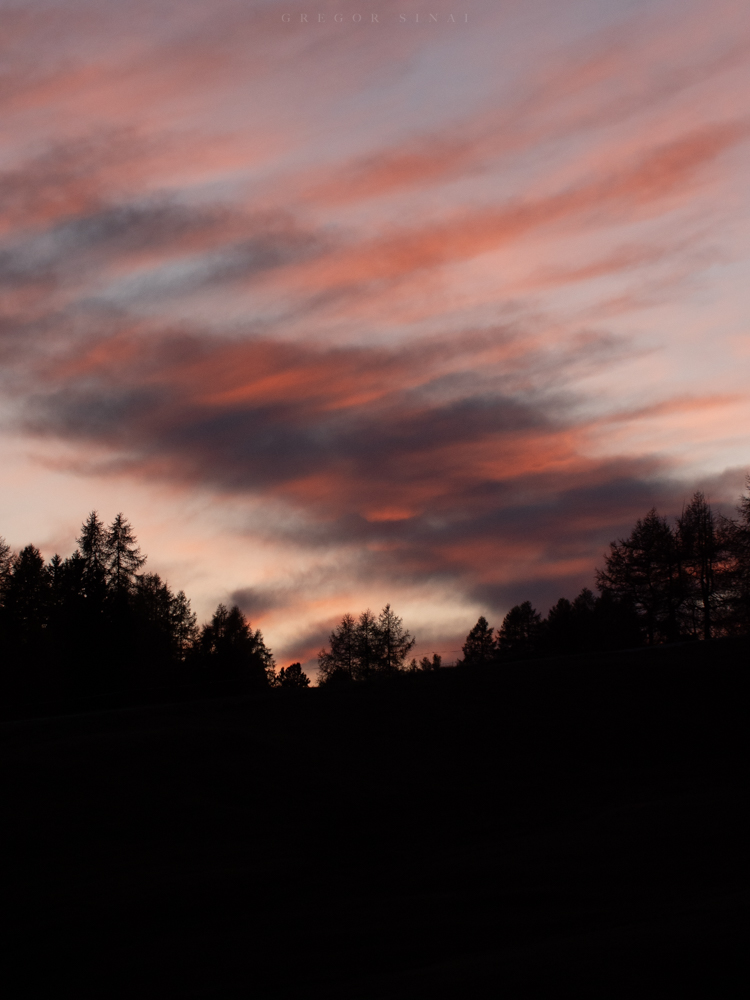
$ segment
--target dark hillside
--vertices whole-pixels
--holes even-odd
[[[568,993],[612,998],[703,982],[718,996],[744,971],[749,925],[747,762],[750,642],[728,639],[624,652],[393,677],[383,682],[234,699],[103,711],[4,723],[6,873],[2,893],[14,926],[17,996],[46,996],[52,983],[70,996],[411,998]]]

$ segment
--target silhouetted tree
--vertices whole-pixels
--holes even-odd
[[[747,495],[742,496],[737,510],[739,517],[738,521],[726,523],[725,528],[730,536],[731,566],[731,576],[733,595],[733,619],[742,631],[750,631],[750,475],[746,481]]]
[[[77,540],[83,560],[83,569],[82,580],[84,593],[89,602],[98,606],[103,602],[107,583],[107,563],[108,559],[107,544],[107,538],[104,526],[96,511],[92,511],[87,519],[82,525],[81,534]]]
[[[125,606],[127,619],[133,632],[132,641],[127,642],[127,637],[117,632],[113,637],[127,653],[126,660],[135,654],[139,661],[132,665],[142,673],[146,670],[148,683],[154,684],[166,679],[158,676],[172,661],[174,654],[173,617],[172,613],[174,597],[167,583],[157,573],[147,573],[136,577],[134,588]],[[121,590],[120,594],[124,596],[129,592]],[[117,621],[121,624],[123,620],[119,615]]]
[[[602,651],[633,648],[643,644],[643,632],[641,619],[631,602],[626,597],[617,597],[610,591],[605,590],[596,598],[593,613],[588,620],[588,630],[584,635],[583,650],[597,650]]]
[[[680,637],[679,614],[685,599],[685,584],[678,541],[666,518],[661,518],[653,508],[644,518],[637,521],[634,530],[628,538],[611,543],[609,554],[605,556],[605,569],[596,573],[597,585],[602,592],[606,591],[633,607],[642,619],[647,642],[674,641]]]
[[[105,563],[108,583],[115,593],[129,592],[134,586],[136,573],[147,562],[137,546],[132,527],[122,514],[118,512],[109,529],[104,540]]]
[[[285,689],[303,689],[308,687],[310,682],[309,678],[303,670],[299,661],[291,664],[286,668],[281,668],[276,677],[276,686]]]
[[[12,562],[11,547],[1,535],[0,537],[0,601],[2,598],[6,582],[10,573]]]
[[[82,605],[86,598],[84,578],[85,574],[85,560],[80,551],[76,549],[73,554],[62,562],[59,556],[53,557],[54,567],[54,574],[53,579],[55,588],[62,602],[70,607],[74,604]]]
[[[568,599],[562,597],[549,611],[545,625],[545,640],[550,652],[557,654],[568,654],[578,652],[581,646],[582,634],[586,631],[581,626],[580,618],[574,610],[573,605]]]
[[[377,619],[369,609],[361,613],[357,620],[350,614],[345,614],[340,623],[331,633],[329,639],[330,649],[322,649],[318,655],[321,684],[350,680],[361,681],[380,674],[394,673],[403,669],[406,656],[415,643],[409,632],[404,629],[402,619],[395,614],[390,605],[386,605]]]
[[[334,677],[354,680],[358,658],[358,644],[357,625],[352,615],[348,613],[343,616],[340,623],[329,635],[330,650],[322,649],[318,655],[320,681],[324,683],[332,681]]]
[[[468,666],[477,666],[484,665],[494,662],[497,657],[497,646],[494,636],[494,630],[489,625],[485,617],[481,615],[476,624],[469,633],[462,647],[463,657],[462,664]]]
[[[3,602],[0,611],[0,649],[6,667],[11,667],[1,680],[7,694],[26,698],[45,695],[45,677],[47,673],[49,641],[50,579],[41,554],[35,546],[27,545],[10,562],[3,590]]]
[[[269,675],[273,675],[273,656],[264,643],[260,629],[253,632],[248,621],[236,605],[228,610],[224,604],[219,604],[210,622],[203,626],[199,638],[199,646],[204,668],[208,673],[209,682],[214,681],[220,686],[236,691],[258,690],[269,686]]]
[[[376,625],[376,640],[377,670],[386,673],[392,673],[402,669],[408,652],[412,649],[416,641],[404,627],[402,619],[393,612],[392,607],[388,603],[379,614]]]
[[[39,550],[34,545],[28,545],[13,559],[4,591],[4,610],[11,635],[16,642],[26,645],[39,639],[47,624],[51,593],[50,578]]]
[[[730,634],[750,632],[750,496],[742,494],[737,509],[738,519],[719,517],[716,531],[721,558],[720,566],[714,569],[718,594],[714,601],[714,616],[719,618],[720,631]],[[746,487],[750,495],[750,475],[747,476]]]
[[[157,573],[139,573],[144,563],[131,524],[119,513],[106,531],[97,513],[92,511],[82,526],[77,548],[67,560],[55,554],[47,566],[35,546],[28,546],[13,558],[6,544],[0,540],[0,654],[10,667],[1,681],[6,693],[25,698],[40,692],[40,677],[58,695],[118,694],[179,687],[199,680],[204,689],[230,691],[250,690],[266,686],[275,676],[273,657],[259,630],[252,630],[239,609],[219,607],[211,622],[198,632],[196,617],[183,590],[175,595]],[[293,669],[287,683],[303,682]]]
[[[540,651],[543,631],[541,616],[533,607],[528,600],[513,607],[506,615],[498,632],[497,641],[498,653],[501,659],[521,658],[531,656]]]
[[[550,655],[559,655],[629,648],[640,645],[642,640],[637,614],[625,601],[615,597],[610,590],[597,597],[589,588],[583,588],[572,602],[562,597],[550,610],[547,618],[542,623],[541,642],[538,647],[538,652]]]
[[[356,656],[354,674],[355,680],[364,680],[371,676],[377,668],[379,663],[379,634],[377,621],[373,613],[368,609],[360,614],[356,624]]]
[[[595,649],[602,649],[608,640],[605,635],[602,616],[606,609],[608,618],[612,617],[609,611],[609,606],[605,607],[602,603],[601,597],[597,597],[589,588],[583,587],[572,603],[572,608],[576,641],[576,651],[580,652]],[[629,644],[637,645],[637,641]]]
[[[180,590],[177,594],[172,597],[170,605],[170,614],[171,632],[176,659],[180,662],[184,662],[197,642],[199,632],[197,624],[197,615],[192,611],[189,599],[185,595],[184,591]]]
[[[716,521],[710,506],[701,492],[696,492],[677,521],[677,535],[685,586],[685,599],[682,609],[683,630],[689,634],[700,635],[705,639],[710,639],[714,633],[715,620],[719,598],[719,587],[725,543],[717,529]]]
[[[433,654],[432,658],[424,656],[418,661],[414,657],[409,663],[408,668],[409,672],[414,673],[421,671],[424,672],[431,672],[439,670],[442,665],[442,657],[438,654]]]

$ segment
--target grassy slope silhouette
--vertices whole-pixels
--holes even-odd
[[[743,968],[748,926],[747,724],[749,640],[736,638],[606,654],[564,657],[478,670],[449,669],[348,688],[111,710],[2,723],[7,771],[5,911],[13,915],[19,996],[42,996],[51,981],[80,996],[410,998],[575,993],[609,998],[703,982],[721,996]]]

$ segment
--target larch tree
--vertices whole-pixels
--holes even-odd
[[[107,548],[107,534],[105,528],[96,511],[92,511],[82,526],[81,534],[77,540],[82,558],[82,580],[84,596],[92,603],[99,603],[103,601],[106,590],[108,553]]]
[[[270,677],[274,675],[274,661],[270,650],[266,647],[260,630],[253,630],[239,607],[235,605],[229,609],[221,602],[212,617],[211,622],[203,626],[199,638],[199,645],[205,665],[218,681],[230,684],[234,689],[245,690],[261,689],[268,686]]]
[[[678,541],[666,518],[661,518],[653,507],[643,519],[638,520],[630,536],[611,543],[609,552],[605,557],[605,569],[596,572],[597,585],[601,592],[606,591],[634,607],[643,621],[647,642],[651,644],[662,641],[675,641],[680,635],[679,615],[685,596],[685,586]]]
[[[710,639],[714,632],[722,560],[725,554],[723,544],[712,509],[701,492],[696,492],[677,521],[677,537],[680,549],[681,565],[685,581],[686,599],[683,615],[686,619],[687,631],[701,635],[705,639]]]
[[[542,623],[541,616],[528,600],[518,605],[514,606],[505,616],[498,632],[497,643],[498,653],[501,658],[525,657],[539,651],[542,633]]]
[[[480,616],[476,624],[468,634],[462,648],[463,656],[463,665],[474,666],[492,663],[497,659],[497,648],[493,629],[488,623],[484,616]]]
[[[358,656],[358,645],[357,624],[352,614],[346,613],[339,624],[334,628],[329,637],[330,649],[322,649],[318,655],[318,661],[320,677],[322,682],[330,681],[335,675],[354,679],[357,672]]]
[[[171,629],[176,656],[179,662],[184,662],[197,641],[198,635],[197,616],[192,610],[190,602],[182,589],[172,597],[170,604],[170,611]]]
[[[128,593],[135,584],[135,577],[146,561],[146,557],[142,555],[131,525],[124,517],[122,513],[118,513],[108,529],[104,543],[108,583],[116,594]]]
[[[408,653],[413,647],[416,641],[404,627],[402,620],[388,604],[377,617],[368,609],[355,618],[350,614],[345,614],[337,627],[331,632],[329,637],[330,649],[322,649],[318,655],[320,682],[325,684],[335,680],[347,678],[351,680],[361,681],[380,674],[392,674],[402,670]]]
[[[356,656],[354,676],[357,680],[366,679],[377,670],[379,663],[379,652],[380,638],[377,620],[371,610],[367,609],[359,615],[356,625]]]
[[[416,641],[404,627],[402,618],[396,615],[388,603],[379,614],[376,625],[377,659],[377,669],[387,673],[395,672],[402,669],[407,655],[414,645]]]

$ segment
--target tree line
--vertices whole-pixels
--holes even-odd
[[[750,496],[741,496],[735,519],[714,512],[702,492],[696,492],[673,524],[653,508],[637,523],[628,537],[612,542],[604,558],[604,568],[595,572],[597,595],[585,587],[573,601],[561,597],[544,619],[528,600],[511,608],[496,631],[481,616],[463,644],[461,664],[474,665],[552,655],[611,650],[748,633],[750,629]]]
[[[55,554],[47,563],[33,544],[14,554],[0,538],[0,656],[3,666],[0,683],[5,700],[24,701],[139,691],[170,691],[187,688],[206,693],[240,693],[272,687],[304,687],[310,682],[297,663],[276,672],[274,659],[259,630],[253,630],[240,609],[219,604],[211,619],[201,627],[183,590],[176,592],[157,574],[142,571],[147,558],[140,551],[131,524],[119,513],[107,528],[94,511],[83,523],[75,551],[66,560]]]
[[[66,560],[55,554],[47,563],[33,544],[14,554],[0,538],[0,692],[5,700],[22,701],[137,691],[228,693],[304,688],[310,681],[298,662],[279,670],[260,630],[253,629],[239,607],[219,604],[211,619],[200,627],[183,590],[176,592],[157,574],[143,571],[146,562],[129,522],[119,513],[107,528],[94,510],[83,523],[75,551]],[[638,521],[628,537],[612,542],[595,577],[598,594],[585,587],[573,601],[561,597],[544,618],[527,600],[509,610],[497,631],[481,616],[466,638],[458,666],[475,666],[542,656],[618,649],[750,632],[750,496],[741,496],[735,519],[715,513],[702,493],[697,492],[673,523],[653,509]],[[441,668],[440,655],[408,659],[416,641],[388,603],[380,613],[345,614],[318,655],[319,683],[323,686]]]
[[[416,641],[404,627],[402,619],[387,604],[377,617],[368,609],[356,618],[347,612],[331,633],[329,639],[330,648],[323,648],[318,655],[319,684],[326,686],[347,681],[361,681],[384,676],[389,676],[407,669],[411,672],[438,670],[441,665],[441,657],[434,653],[432,657],[422,657],[419,662],[413,657],[407,667],[406,660]]]

